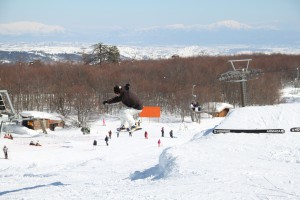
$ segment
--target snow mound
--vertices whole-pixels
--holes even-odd
[[[285,129],[286,132],[289,132],[291,128],[300,126],[300,103],[293,103],[289,104],[282,104],[271,106],[252,106],[240,108],[231,111],[227,116],[216,128],[217,129],[277,129]]]
[[[179,166],[177,160],[179,158],[178,151],[176,151],[176,148],[166,148],[162,153],[159,158],[159,168],[161,173],[161,177],[165,177],[164,178],[172,176],[179,173]]]
[[[282,89],[281,93],[281,97],[280,102],[287,103],[293,103],[300,102],[300,88],[291,87],[287,87],[283,89]]]
[[[6,132],[12,132],[13,137],[35,137],[39,135],[41,133],[38,131],[36,131],[20,125],[10,124],[8,124],[4,126],[3,130]]]

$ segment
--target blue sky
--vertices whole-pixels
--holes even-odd
[[[11,41],[31,41],[92,42],[96,43],[100,42],[116,44],[136,44],[147,45],[151,44],[172,45],[207,45],[230,44],[260,44],[287,45],[300,44],[300,0],[294,0],[208,0],[135,0],[39,0],[0,0],[0,42]]]

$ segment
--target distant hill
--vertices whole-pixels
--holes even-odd
[[[122,60],[136,60],[159,59],[168,59],[175,55],[178,57],[188,57],[208,55],[212,56],[227,55],[252,54],[254,53],[271,54],[277,53],[284,54],[300,54],[300,46],[288,47],[266,47],[268,46],[263,47],[244,45],[228,45],[224,46],[216,46],[212,47],[200,46],[117,46],[120,52]],[[0,43],[0,63],[30,62],[37,60],[45,63],[58,62],[82,62],[82,53],[87,53],[91,52],[93,44],[63,43]]]
[[[22,62],[26,62],[28,63],[37,60],[39,60],[45,63],[58,62],[65,62],[67,61],[78,62],[82,61],[82,57],[80,54],[70,53],[62,53],[52,54],[46,53],[42,51],[0,51],[0,63],[9,63]]]

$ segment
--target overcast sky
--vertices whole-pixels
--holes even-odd
[[[208,0],[113,0],[5,0],[0,0],[0,42],[11,41],[47,41],[90,42],[148,44],[162,44],[175,45],[186,44],[190,45],[234,43],[279,43],[300,44],[300,0],[294,0]]]

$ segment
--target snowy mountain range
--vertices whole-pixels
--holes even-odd
[[[166,59],[170,58],[174,55],[177,55],[181,57],[188,57],[208,55],[212,56],[225,55],[252,54],[252,53],[273,54],[277,53],[284,54],[300,54],[300,45],[288,46],[267,46],[245,45],[233,45],[211,46],[201,46],[197,45],[189,46],[136,46],[116,45],[120,52],[122,59],[132,59],[136,60],[151,59]],[[66,43],[45,42],[41,43],[0,43],[0,63],[29,62],[36,60],[39,60],[43,62],[53,62],[57,61],[64,62],[69,61],[76,62],[80,62],[82,53],[88,53],[92,51],[92,43]]]

